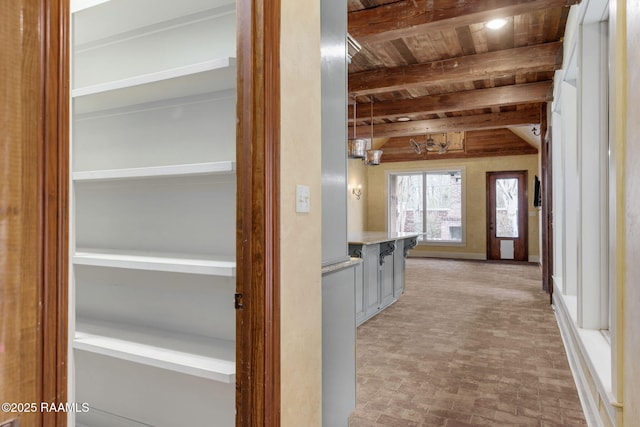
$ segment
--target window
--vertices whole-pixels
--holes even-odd
[[[496,185],[496,238],[519,238],[518,212],[518,201],[519,203],[518,186],[519,180],[516,178],[501,179],[495,179]]]
[[[389,176],[389,231],[394,232],[411,232],[424,233],[419,239],[424,242],[448,242],[459,243],[463,242],[463,187],[461,170],[449,170],[445,171],[434,171],[400,174],[393,174]]]

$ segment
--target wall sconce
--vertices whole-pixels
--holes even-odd
[[[357,186],[352,188],[352,194],[357,198],[355,199],[360,200],[362,193],[362,186],[360,185]]]

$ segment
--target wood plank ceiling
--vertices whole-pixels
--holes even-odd
[[[540,126],[542,110],[552,99],[552,81],[555,71],[562,66],[562,44],[569,7],[580,0],[348,0],[348,33],[361,47],[349,63],[349,137],[369,138],[372,132],[371,121],[373,116],[374,147],[383,149],[383,162],[454,157],[470,157],[536,153],[537,149],[519,136],[534,138],[529,129],[534,125]],[[424,143],[429,135],[455,131],[466,131],[464,144],[443,154],[433,151],[416,154],[408,141],[412,138],[419,143]],[[506,18],[506,26],[496,30],[487,28],[485,23],[496,18]],[[354,127],[354,101],[357,121]]]

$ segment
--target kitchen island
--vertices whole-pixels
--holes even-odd
[[[417,245],[419,233],[362,232],[348,234],[349,256],[360,258],[364,261],[356,270],[356,326],[371,318],[397,300],[404,290],[405,276],[405,260],[409,251]]]

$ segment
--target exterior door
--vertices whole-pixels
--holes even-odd
[[[527,171],[515,171],[511,172],[487,172],[487,260],[503,260],[528,261],[528,235],[527,218],[528,210],[527,199]]]

